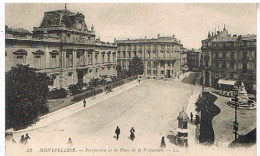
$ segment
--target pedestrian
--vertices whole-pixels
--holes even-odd
[[[117,125],[117,127],[115,131],[117,139],[118,140],[119,139],[120,129]]]
[[[193,117],[193,113],[191,111],[190,115],[191,121],[192,123]]]
[[[12,143],[16,143],[15,139],[13,137],[12,139]]]
[[[29,133],[27,133],[24,139],[25,140],[25,144],[29,143],[28,142],[28,138],[29,140],[30,138],[28,134]]]
[[[70,147],[71,145],[72,147],[73,143],[71,139],[70,137],[67,143]]]
[[[159,147],[164,148],[166,147],[166,145],[164,139],[164,135],[161,140],[161,146]]]
[[[83,107],[86,107],[86,100],[84,98],[83,103]]]
[[[199,116],[197,115],[195,115],[195,125],[199,124]]]
[[[140,83],[141,80],[139,78],[138,82]]]
[[[19,143],[22,144],[24,144],[25,139],[24,136],[25,135],[22,135]]]
[[[134,127],[133,126],[130,130],[130,137],[132,141],[133,141],[135,137],[134,133],[135,131]]]
[[[180,76],[181,75],[178,75],[178,81]]]

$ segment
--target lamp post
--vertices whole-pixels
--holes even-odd
[[[235,120],[233,124],[233,126],[235,137],[235,143],[237,140],[237,136],[238,126],[237,117],[237,113],[238,99],[238,87],[236,86],[234,86],[233,91],[234,96],[235,100]]]

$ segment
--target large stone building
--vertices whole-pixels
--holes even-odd
[[[142,59],[144,63],[144,77],[157,79],[155,78],[161,79],[175,77],[179,74],[181,64],[180,59],[180,55],[183,45],[176,39],[174,35],[170,37],[160,37],[159,34],[157,38],[147,39],[148,38],[129,40],[130,39],[124,40],[115,40],[118,47],[117,52],[117,56],[118,64],[124,69],[128,69],[129,62],[132,58],[136,56]]]
[[[62,87],[67,88],[69,84],[84,83],[88,82],[90,78],[97,77],[101,75],[107,75],[116,76],[116,64],[117,60],[116,53],[116,44],[101,42],[100,39],[96,39],[95,31],[93,25],[90,30],[86,24],[84,15],[80,13],[74,13],[66,9],[47,12],[44,13],[43,19],[39,27],[34,27],[32,32],[19,28],[21,29],[8,28],[6,25],[6,47],[5,51],[6,67],[6,71],[10,70],[11,67],[17,64],[28,64],[32,67],[37,68],[39,72],[46,72],[51,78],[53,83],[51,84],[50,88]]]
[[[199,49],[190,49],[192,50],[188,50],[187,53],[187,64],[190,71],[200,71],[200,66],[201,62],[200,64],[201,58],[201,50]]]
[[[232,89],[231,86],[236,82],[243,82],[245,85],[248,92],[254,93],[256,90],[256,35],[232,35],[228,34],[228,31],[224,26],[223,31],[218,31],[214,34],[209,32],[208,34],[208,38],[202,41],[202,64],[203,84],[207,86],[211,86],[216,88],[220,88],[220,83],[231,87],[223,88],[220,89],[228,90]]]

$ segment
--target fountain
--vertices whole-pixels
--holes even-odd
[[[245,88],[244,84],[242,81],[240,88],[239,86],[238,95],[238,100],[237,98],[238,102],[237,102],[238,104],[238,108],[245,109],[256,109],[256,102],[248,97],[247,92]],[[234,107],[235,107],[235,99],[233,98],[231,98],[227,103],[229,106]]]

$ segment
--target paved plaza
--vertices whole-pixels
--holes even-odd
[[[165,136],[166,148],[163,153],[171,156],[173,150],[182,151],[175,154],[180,153],[185,150],[175,146],[169,136],[177,134],[177,117],[180,111],[184,109],[189,112],[194,110],[194,106],[188,105],[189,102],[194,104],[196,97],[201,92],[201,87],[180,82],[184,78],[181,75],[180,79],[160,80],[145,80],[140,83],[135,81],[125,85],[120,88],[116,88],[112,93],[100,95],[94,98],[87,99],[88,108],[82,108],[82,102],[77,103],[64,109],[45,116],[36,124],[23,130],[14,133],[15,140],[19,142],[20,136],[29,132],[30,137],[29,144],[22,147],[24,151],[28,150],[28,147],[34,149],[38,156],[40,148],[59,147],[67,147],[68,138],[72,138],[73,147],[77,147],[77,151],[82,150],[82,155],[86,154],[86,150],[93,155],[92,149],[104,149],[115,148],[121,150],[120,154],[125,151],[127,156],[127,149],[139,148],[148,150],[141,155],[151,154],[149,150],[160,148],[161,138]],[[189,125],[189,143],[191,147],[206,148],[196,143],[195,134],[195,125]],[[129,137],[131,127],[134,127],[136,131],[135,134],[136,138],[133,142]],[[230,133],[226,130],[215,132],[218,143],[223,137],[220,133]],[[226,118],[218,117],[217,121],[213,119],[213,127],[218,126]],[[7,142],[7,152],[13,153],[18,152],[12,149],[22,145],[10,146]],[[118,125],[121,130],[119,141],[116,140],[115,129]],[[225,108],[227,107],[222,98],[217,103],[221,102],[225,105],[223,109],[227,109],[232,113],[232,108]],[[101,152],[99,155],[106,154]],[[227,111],[221,111],[224,113]]]

